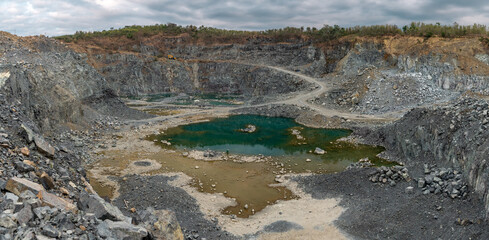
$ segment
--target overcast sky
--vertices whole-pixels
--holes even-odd
[[[302,26],[321,27],[326,24],[330,25],[351,26],[359,25],[388,24],[406,25],[413,21],[448,24],[455,22],[466,25],[476,23],[489,25],[489,1],[485,0],[332,0],[243,0],[239,1],[215,0],[104,0],[0,0],[0,30],[22,35],[35,35],[44,34],[50,36],[73,33],[78,30],[91,31],[122,27],[128,25],[147,25],[172,22],[181,25],[202,25],[227,29],[258,30],[291,26],[298,27]]]

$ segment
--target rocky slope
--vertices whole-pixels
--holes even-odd
[[[485,45],[475,37],[454,39],[406,37],[401,36],[372,38],[350,37],[324,43],[313,43],[306,40],[298,40],[273,44],[263,39],[253,39],[233,44],[213,44],[191,43],[184,37],[170,37],[159,36],[145,39],[140,45],[121,47],[125,51],[114,52],[101,41],[89,44],[84,42],[69,45],[78,52],[86,54],[90,62],[107,80],[111,88],[124,95],[134,95],[161,92],[230,92],[250,96],[280,94],[293,89],[281,89],[284,85],[277,85],[277,80],[281,80],[284,76],[261,68],[253,68],[246,64],[283,67],[315,77],[319,77],[330,74],[336,77],[330,82],[335,85],[331,92],[314,100],[319,105],[327,105],[353,112],[373,114],[404,110],[414,107],[449,101],[465,92],[487,94],[487,75],[489,71],[489,59]],[[274,90],[253,93],[253,83],[248,83],[257,76],[262,80],[268,79],[265,84]],[[177,62],[166,59],[167,53],[177,57]],[[292,78],[286,85],[297,84]],[[266,77],[262,77],[258,72],[265,71]],[[120,88],[120,83],[130,85]],[[254,78],[247,78],[250,71]]]
[[[453,193],[459,193],[464,181],[468,183],[470,190],[482,199],[487,213],[489,213],[489,184],[488,179],[489,171],[486,161],[488,154],[488,141],[489,135],[487,131],[489,110],[487,101],[467,98],[442,107],[416,109],[411,111],[401,120],[372,133],[368,139],[384,145],[388,151],[395,153],[413,170],[415,177],[423,177],[425,172],[430,175],[429,166],[436,166],[440,168],[454,168],[462,173],[465,177],[459,182],[451,183],[450,190],[447,194],[448,197]],[[455,199],[462,197],[455,195]]]
[[[122,103],[118,101],[104,78],[88,64],[86,58],[79,54],[72,51],[56,41],[45,37],[34,37],[22,38],[6,33],[0,33],[0,88],[12,103],[17,102],[18,107],[31,119],[35,121],[43,132],[61,128],[60,123],[70,123],[87,125],[87,119],[95,119],[101,114],[90,107],[96,98],[105,100],[97,102],[116,108],[120,108],[122,112],[131,110],[124,107]],[[126,115],[139,116],[135,113]]]
[[[331,91],[313,100],[318,105],[347,111],[377,114],[448,102],[444,106],[414,109],[398,122],[364,133],[369,141],[381,144],[405,163],[414,178],[425,178],[426,168],[437,177],[442,176],[440,168],[453,168],[462,173],[465,182],[458,187],[458,179],[450,178],[457,186],[443,187],[449,197],[457,190],[454,198],[464,199],[464,193],[473,191],[483,199],[487,213],[489,212],[488,171],[486,164],[488,134],[486,128],[489,108],[485,100],[464,99],[454,103],[449,102],[461,95],[486,95],[489,78],[489,58],[486,47],[476,38],[453,39],[400,37],[370,38],[346,38],[334,42],[315,44],[306,41],[272,44],[258,40],[233,44],[188,44],[177,39],[152,39],[132,48],[118,51],[105,51],[104,46],[66,45],[45,37],[32,37],[22,38],[6,33],[0,33],[0,208],[0,232],[6,240],[18,236],[29,238],[36,236],[91,239],[96,237],[115,238],[131,237],[136,238],[166,236],[182,238],[182,232],[172,212],[149,209],[124,209],[125,214],[130,212],[134,219],[128,219],[121,211],[99,197],[85,180],[83,164],[90,161],[87,151],[100,135],[109,134],[121,126],[124,119],[149,117],[145,114],[126,108],[118,97],[160,93],[221,93],[242,95],[248,100],[272,100],[297,91],[311,89],[311,84],[296,76],[272,69],[266,66],[278,66],[316,77],[329,76],[321,79],[332,86]],[[292,116],[306,123],[316,115],[298,114],[295,106],[263,106],[258,109],[251,108],[238,111]],[[316,117],[322,126],[342,119]],[[168,60],[165,54],[174,54],[178,60]],[[466,181],[469,189],[462,190]]]
[[[127,108],[107,86],[105,79],[87,63],[83,57],[51,39],[40,37],[21,38],[5,33],[0,33],[0,210],[0,239],[84,239],[105,238],[109,239],[167,237],[173,234],[182,234],[178,224],[171,212],[159,212],[152,209],[138,211],[138,225],[133,224],[131,218],[124,216],[120,210],[98,196],[87,181],[83,165],[91,160],[86,147],[101,133],[113,130],[121,125],[114,116],[137,118],[146,115]],[[167,224],[172,224],[173,228],[169,229]]]

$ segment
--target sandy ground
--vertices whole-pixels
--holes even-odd
[[[323,199],[313,199],[311,195],[304,192],[298,187],[296,182],[290,180],[290,176],[282,177],[283,183],[279,184],[288,188],[300,199],[279,202],[270,206],[248,218],[234,218],[228,215],[221,214],[222,210],[229,206],[234,206],[236,202],[220,193],[214,194],[200,192],[190,185],[191,178],[183,173],[158,174],[173,179],[167,183],[183,190],[196,201],[205,219],[209,221],[216,218],[221,229],[239,238],[259,237],[259,239],[324,239],[325,236],[329,236],[333,239],[346,239],[345,235],[333,224],[345,210],[338,205],[341,200],[337,198]],[[159,153],[164,154],[169,151],[161,148],[150,141],[144,140],[144,136],[166,130],[167,128],[206,120],[202,117],[189,117],[185,118],[170,118],[165,121],[148,125],[142,125],[134,129],[120,133],[121,137],[114,148],[110,146],[107,150],[115,150],[128,153],[140,151],[142,149],[150,153]],[[142,156],[137,161],[133,161],[124,169],[105,167],[94,167],[90,171],[93,177],[113,188],[113,199],[129,194],[121,190],[120,182],[109,176],[114,175],[123,177],[122,183],[126,183],[126,177],[122,176],[135,175],[148,176],[147,173],[161,168],[161,164],[154,160]],[[263,229],[278,222],[286,222],[300,227],[296,229],[280,229],[284,232],[268,232]],[[255,161],[261,161],[262,157],[254,156],[234,157],[236,161],[250,162]],[[201,156],[203,151],[190,151],[188,156],[196,159],[209,160]],[[101,154],[106,150],[99,150]],[[149,186],[139,186],[144,188]]]
[[[122,209],[126,201],[140,209],[148,206],[175,211],[185,231],[197,232],[208,239],[381,239],[489,239],[489,233],[485,222],[478,221],[477,216],[482,216],[483,209],[478,199],[452,200],[436,195],[423,195],[419,192],[409,195],[403,190],[414,183],[403,182],[391,187],[372,183],[367,180],[367,170],[350,170],[336,174],[283,177],[283,184],[301,198],[287,201],[282,201],[268,207],[247,219],[242,219],[220,214],[222,208],[235,204],[234,200],[225,197],[221,194],[203,193],[188,185],[191,178],[181,173],[149,176],[144,174],[159,167],[156,163],[147,167],[131,163],[130,167],[119,172],[119,179],[111,179],[106,175],[115,169],[94,168],[93,174],[98,174],[99,180],[112,185],[119,194],[115,195],[115,202]],[[143,139],[145,136],[178,125],[201,121],[214,117],[226,117],[233,108],[187,109],[173,116],[161,116],[153,119],[134,121],[136,129],[126,129],[122,133],[123,137],[117,141],[117,145],[108,149],[129,152],[144,150],[150,152],[166,151]],[[281,100],[275,103],[305,106],[324,116],[338,116],[351,120],[368,120],[391,121],[395,119],[390,115],[361,115],[341,112],[311,104],[306,100],[327,92],[328,86],[319,80],[279,68],[271,67],[276,70],[295,75],[320,86],[309,93],[296,96],[287,100]],[[464,226],[457,224],[458,219],[469,219],[471,224]],[[152,161],[141,156],[140,161]],[[343,139],[348,142],[356,139]]]

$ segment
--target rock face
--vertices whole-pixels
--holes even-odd
[[[133,96],[166,92],[187,93],[222,93],[238,95],[242,95],[248,98],[286,93],[308,88],[309,84],[296,77],[264,67],[231,62],[193,61],[186,62],[162,60],[157,60],[149,56],[137,56],[129,54],[111,54],[95,57],[102,67],[96,69],[105,76],[111,89],[117,94],[123,96]]]
[[[464,179],[441,178],[436,181],[450,181],[450,189],[445,188],[445,184],[439,185],[441,193],[446,190],[449,195],[454,194],[454,198],[464,194],[467,190],[459,191],[465,185],[461,182],[466,180],[470,191],[475,191],[482,199],[489,214],[489,186],[487,180],[489,169],[485,159],[489,153],[489,131],[487,131],[488,104],[486,101],[467,98],[447,106],[428,109],[415,109],[410,112],[401,120],[380,130],[381,131],[368,137],[374,139],[382,139],[381,143],[390,151],[397,153],[399,157],[405,160],[406,165],[418,169],[417,177],[424,177],[418,181],[418,187],[424,188],[428,181],[440,176],[442,170],[438,170],[438,175],[435,174],[427,180],[425,175],[431,176],[431,168],[422,168],[423,164],[436,165],[440,167],[459,169]],[[436,185],[431,186],[431,181],[427,192],[436,191]],[[454,189],[451,184],[453,181],[457,182]],[[444,171],[443,175],[449,174]],[[456,181],[460,180],[460,184]]]
[[[77,124],[84,124],[88,119],[97,115],[86,101],[90,97],[101,95],[110,89],[103,76],[98,73],[93,67],[88,64],[85,56],[74,52],[55,40],[44,37],[22,38],[4,32],[0,32],[0,90],[5,91],[7,98],[20,101],[20,106],[27,117],[36,121],[42,130],[60,129],[58,124],[69,122]],[[100,104],[113,105],[108,99],[115,96],[108,95]],[[51,154],[53,149],[47,149],[46,153]],[[43,145],[42,141],[36,141],[36,144]],[[118,108],[124,109],[123,105],[119,104]]]

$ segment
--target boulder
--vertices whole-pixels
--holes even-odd
[[[35,134],[33,130],[23,124],[21,126],[26,136],[26,141],[27,139],[28,143],[34,142],[39,152],[40,152],[44,154],[48,157],[53,157],[55,153],[55,149],[46,141],[42,137]]]
[[[42,200],[43,205],[47,205],[48,206],[66,210],[68,211],[75,212],[77,211],[77,207],[73,204],[64,199],[57,196],[53,194],[49,193],[44,190],[43,190],[38,193],[38,198]]]
[[[40,177],[40,181],[44,188],[50,190],[48,189],[53,189],[55,185],[54,182],[54,181],[47,173],[43,172]]]
[[[35,136],[34,139],[35,144],[37,147],[38,151],[50,158],[54,156],[55,152],[55,149],[46,141],[41,137],[39,136]]]
[[[40,219],[44,219],[47,216],[51,217],[51,215],[57,210],[55,210],[48,206],[46,206],[42,207],[34,208],[33,211],[36,217]]]
[[[7,228],[7,229],[16,228],[17,226],[16,222],[12,219],[12,217],[6,214],[0,214],[0,227]]]
[[[32,130],[28,127],[23,124],[22,123],[21,127],[24,131],[26,138],[26,139],[28,143],[32,143],[34,140],[34,138],[35,134],[33,130]]]
[[[19,195],[19,198],[23,201],[29,200],[32,199],[37,199],[37,196],[35,194],[28,190],[24,191]]]
[[[142,239],[148,236],[148,232],[145,228],[133,225],[127,222],[119,221],[115,222],[107,219],[97,226],[97,232],[101,237],[109,239]]]
[[[31,206],[27,205],[21,210],[17,213],[15,214],[15,218],[19,224],[27,224],[34,216]]]
[[[12,200],[13,203],[17,202],[19,198],[19,197],[14,194],[7,192],[5,195],[5,199],[10,200]]]
[[[80,197],[79,202],[78,202],[80,210],[84,211],[88,213],[93,213],[97,219],[104,220],[109,219],[107,220],[120,221],[125,221],[129,223],[131,222],[131,218],[127,217],[115,206],[107,202],[99,196],[95,194],[89,194],[85,192],[81,192]]]
[[[153,224],[154,230],[153,234],[156,239],[181,240],[185,239],[184,238],[181,228],[177,220],[175,213],[171,211],[165,210],[158,210],[153,212],[155,216],[159,219]]]
[[[36,170],[35,169],[34,167],[23,162],[18,161],[14,161],[14,165],[17,170],[21,173],[26,173],[32,171]]]
[[[49,237],[54,238],[58,238],[60,236],[60,232],[53,226],[51,224],[47,224],[43,226],[42,229],[41,233],[46,236]]]
[[[318,147],[316,147],[314,151],[315,154],[322,155],[326,153],[326,151]]]
[[[45,189],[40,185],[23,178],[13,177],[7,181],[7,183],[5,189],[17,195],[20,195],[23,191],[28,190],[29,190],[35,194],[39,193],[41,191]]]

